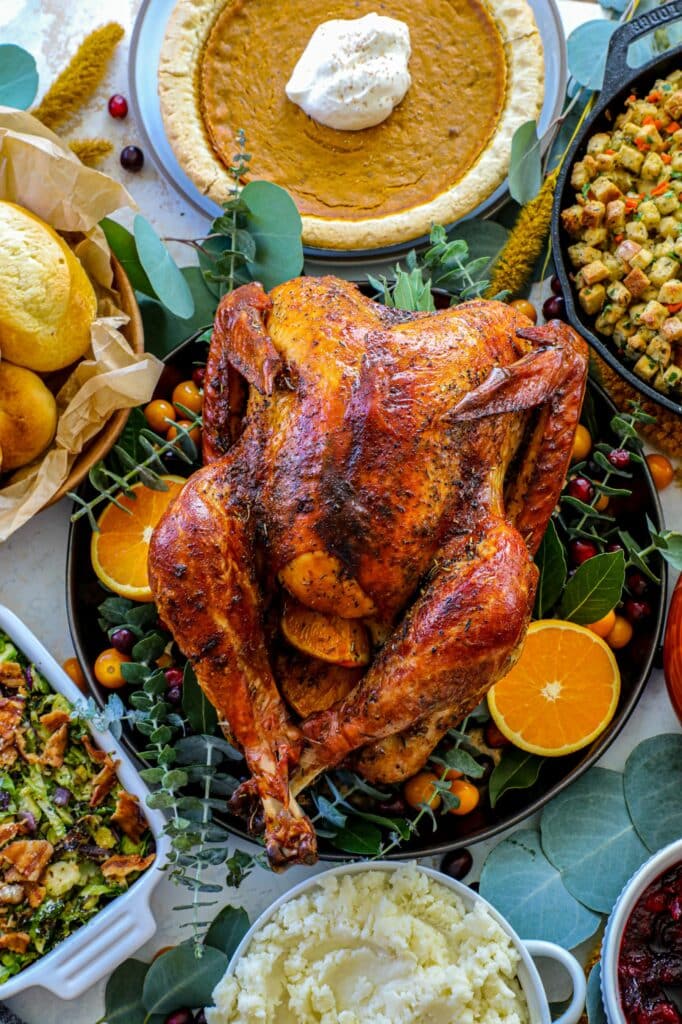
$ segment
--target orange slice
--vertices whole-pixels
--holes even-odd
[[[589,745],[606,727],[614,715],[620,694],[620,673],[613,653],[603,639],[587,628],[570,622],[552,619],[533,622],[530,626],[521,656],[508,675],[495,684],[488,694],[488,706],[495,723],[504,736],[520,749],[539,755],[551,757],[566,755]]]
[[[348,668],[360,667],[368,664],[370,659],[370,647],[366,629],[362,623],[354,619],[345,619],[335,615],[325,615],[297,603],[287,602],[281,620],[281,629],[286,640],[300,651],[323,661]]]
[[[162,476],[168,489],[164,491],[153,490],[138,482],[132,488],[135,497],[118,494],[116,499],[124,509],[119,508],[112,502],[105,509],[98,521],[98,532],[93,532],[91,543],[91,557],[93,569],[102,583],[119,596],[142,602],[149,602],[153,599],[148,580],[147,561],[150,541],[155,527],[168,507],[183,488],[186,480],[177,476]]]

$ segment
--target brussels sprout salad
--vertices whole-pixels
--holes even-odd
[[[136,796],[125,791],[116,777],[117,762],[95,746],[85,726],[71,720],[71,704],[55,691],[0,629],[0,985],[72,934],[126,888],[155,861],[154,841]]]

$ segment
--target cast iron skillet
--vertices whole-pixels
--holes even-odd
[[[446,815],[440,818],[438,832],[432,833],[428,823],[421,836],[390,856],[394,859],[441,854],[462,845],[482,841],[525,819],[577,778],[603,754],[619,733],[635,707],[650,674],[664,618],[666,583],[665,563],[661,559],[653,568],[662,579],[662,588],[652,588],[651,602],[653,614],[649,623],[623,651],[616,652],[622,676],[622,692],[616,715],[604,733],[588,748],[574,755],[545,762],[537,783],[531,789],[508,792],[493,811],[485,799],[476,810],[465,817]],[[90,691],[101,706],[110,693],[97,683],[91,669],[97,656],[109,643],[98,625],[98,607],[108,594],[93,572],[89,554],[91,530],[85,517],[70,525],[66,567],[68,620],[75,651],[84,670]],[[629,506],[618,514],[619,524],[643,541],[642,528],[647,514],[658,529],[662,526],[662,513],[657,494],[646,465],[643,465]],[[176,381],[190,376],[193,362],[206,361],[206,343],[198,343],[195,336],[182,343],[166,360],[169,374],[176,373]],[[587,400],[600,438],[609,438],[609,422],[618,410],[594,383],[590,382]],[[320,855],[323,860],[338,861],[353,859],[328,845],[328,840],[320,839]],[[248,839],[243,820],[225,814],[224,821],[235,835]],[[122,741],[134,755],[144,738],[124,728]],[[86,498],[93,494],[87,481],[78,492]],[[183,463],[168,467],[168,472],[184,474]],[[239,763],[229,771],[239,774]],[[124,700],[126,691],[118,691]]]
[[[573,165],[584,156],[588,140],[595,132],[610,130],[616,115],[623,110],[626,97],[636,88],[640,96],[645,94],[657,79],[682,66],[682,44],[635,70],[627,62],[628,47],[639,38],[682,17],[682,0],[674,1],[644,14],[614,31],[608,50],[603,86],[599,100],[570,149],[558,179],[552,215],[552,244],[557,273],[561,282],[569,320],[611,368],[634,388],[673,413],[682,414],[682,404],[656,390],[640,378],[621,360],[608,339],[595,333],[589,316],[584,313],[577,302],[573,285],[569,278],[566,250],[570,241],[561,224],[560,214],[562,209],[574,204],[574,191],[569,183]]]

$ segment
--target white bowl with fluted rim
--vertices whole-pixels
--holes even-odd
[[[476,903],[482,903],[494,919],[511,940],[520,957],[517,975],[529,1009],[530,1024],[551,1024],[552,1020],[547,996],[539,973],[533,958],[545,958],[558,962],[569,974],[573,989],[570,1005],[554,1024],[577,1024],[585,1005],[586,983],[583,968],[572,954],[554,943],[537,940],[522,940],[501,914],[489,903],[469,887],[433,869],[416,864],[416,868],[438,883],[455,892],[469,911]],[[281,896],[254,922],[233,954],[227,969],[227,975],[234,974],[238,962],[246,953],[253,938],[284,904],[318,886],[327,877],[373,871],[394,871],[404,869],[406,865],[388,861],[371,861],[346,864],[318,874],[304,881]]]
[[[624,931],[630,916],[637,902],[644,891],[650,884],[673,867],[682,863],[682,838],[664,847],[649,858],[634,874],[624,887],[608,919],[603,939],[601,961],[601,985],[602,999],[609,1024],[628,1024],[621,1004],[618,980],[618,959]]]
[[[101,732],[89,726],[94,743],[118,761],[117,776],[124,788],[138,797],[156,844],[156,860],[128,889],[98,912],[86,923],[42,957],[0,985],[0,999],[5,999],[33,986],[44,988],[65,1000],[76,998],[111,971],[150,938],[156,930],[156,923],[150,908],[150,896],[163,875],[161,870],[167,859],[169,840],[164,834],[165,819],[161,812],[146,807],[147,788],[130,758],[109,732]],[[46,649],[14,613],[0,604],[0,630],[5,632],[28,661],[33,663],[54,691],[63,695],[73,704],[83,696],[77,687]]]

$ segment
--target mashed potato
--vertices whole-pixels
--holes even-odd
[[[255,936],[237,965],[235,975],[224,977],[213,993],[216,1007],[206,1010],[208,1024],[527,1024],[530,1016],[516,974],[520,958],[510,939],[478,900],[469,912],[456,894],[412,865],[392,871],[370,871],[323,878],[320,885],[284,904]]]

